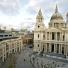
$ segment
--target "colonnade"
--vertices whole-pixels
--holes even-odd
[[[20,38],[15,38],[17,39],[13,39],[5,40],[0,42],[0,58],[2,59],[3,63],[9,55],[10,54],[14,53],[19,52],[22,50],[23,46],[22,39]]]
[[[54,52],[52,53],[62,54],[66,56],[67,56],[68,52],[66,49],[68,48],[68,46],[62,43],[59,44],[55,43],[45,43],[44,46],[44,52],[46,53],[50,53]]]
[[[52,33],[54,33],[54,40],[59,41],[63,41],[64,39],[64,34],[62,32],[46,32],[45,35],[45,39],[43,40],[53,40],[52,37],[53,36]],[[59,33],[59,35],[57,34]]]

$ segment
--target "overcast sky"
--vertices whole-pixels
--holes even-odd
[[[44,22],[46,27],[48,23],[50,19],[50,18],[54,12],[56,4],[58,5],[59,12],[61,13],[65,20],[65,16],[68,11],[68,0],[0,0],[0,26],[7,26],[7,28],[9,28],[13,27],[18,29],[23,28],[24,28],[28,27],[29,29],[29,27],[32,28],[33,28],[36,20],[35,19],[35,18],[37,14],[39,9],[40,9],[41,7],[42,11],[45,21]]]

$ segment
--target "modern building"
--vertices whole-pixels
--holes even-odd
[[[12,30],[0,29],[0,41],[1,41],[14,38],[18,38],[20,35],[18,30]]]
[[[66,56],[67,58],[68,56],[68,14],[67,12],[66,19],[66,23],[64,20],[62,16],[58,10],[58,9],[57,5],[55,11],[51,17],[48,28],[45,27],[44,22],[44,18],[42,14],[41,9],[40,9],[36,18],[36,23],[34,31],[34,51],[37,52],[42,52],[43,51],[45,53],[53,53],[62,54]]]

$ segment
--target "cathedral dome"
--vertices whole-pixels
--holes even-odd
[[[63,20],[63,19],[62,15],[58,12],[58,9],[56,5],[55,13],[52,15],[51,20],[57,19],[55,20],[59,19]]]
[[[51,20],[56,19],[56,20],[59,19],[63,19],[62,15],[60,13],[56,13],[52,15]]]

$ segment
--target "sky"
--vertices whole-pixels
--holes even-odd
[[[46,28],[48,24],[53,13],[54,13],[56,4],[57,4],[59,11],[62,15],[64,18],[65,21],[66,17],[65,18],[67,11],[68,13],[68,0],[0,0],[0,26],[1,28],[6,27],[6,29],[10,29],[13,28],[18,29],[25,28],[32,29],[33,31],[36,21],[36,16],[40,8],[41,8],[43,16],[44,16],[44,21]]]

